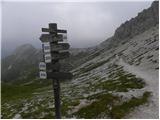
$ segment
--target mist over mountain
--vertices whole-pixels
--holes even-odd
[[[128,2],[130,1],[120,2],[100,2],[96,3],[92,2],[86,3],[80,3],[73,2],[67,3],[47,2],[47,1],[43,3],[39,2],[12,2],[2,1],[2,23],[3,21],[2,28],[2,56],[6,56],[11,55],[16,47],[27,43],[31,44],[36,48],[41,48],[41,43],[39,40],[40,34],[42,33],[41,30],[42,27],[48,27],[48,23],[52,23],[53,22],[57,23],[59,29],[67,29],[68,35],[67,34],[68,40],[72,48],[86,48],[97,45],[103,41],[107,38],[113,35],[116,28],[123,22],[130,19],[132,17],[136,16],[138,12],[150,6],[152,1]],[[14,24],[10,21],[14,21]],[[127,11],[126,9],[131,9]]]

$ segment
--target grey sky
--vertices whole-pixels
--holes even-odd
[[[128,2],[123,2],[85,2],[75,3],[71,2],[67,3],[45,2],[3,2],[2,5],[2,52],[8,52],[14,49],[18,46],[25,43],[29,43],[37,47],[41,47],[41,43],[39,40],[40,34],[42,33],[41,30],[42,27],[48,27],[48,23],[54,22],[58,24],[58,28],[67,29],[68,33],[68,41],[72,47],[87,47],[96,45],[103,41],[114,34],[115,29],[122,23],[134,17],[141,11],[146,8],[147,8],[151,5],[151,1],[143,2],[145,1],[137,2]]]

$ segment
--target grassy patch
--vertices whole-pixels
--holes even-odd
[[[70,117],[70,116],[67,111],[69,110],[74,106],[76,106],[80,104],[80,100],[78,99],[68,102],[67,101],[63,102],[63,105],[62,103],[61,108],[62,116],[69,117]]]
[[[113,105],[111,104],[115,103],[113,102],[119,98],[110,94],[102,94],[97,96],[96,95],[96,99],[100,99],[99,100],[94,102],[89,105],[82,108],[77,112],[73,114],[75,115],[79,118],[85,118],[89,119],[93,118],[97,118],[98,116],[99,115],[104,112],[107,113],[109,113],[109,107]]]
[[[23,85],[9,84],[2,83],[1,89],[2,93],[1,92],[2,99],[2,103],[4,103],[8,101],[12,101],[20,99],[24,99],[32,97],[32,94],[36,89],[41,88],[45,86],[48,86],[51,82],[52,81],[48,81],[45,83],[40,81],[36,81],[32,83],[27,85]]]
[[[120,105],[114,106],[113,107],[110,113],[110,117],[115,119],[119,119],[122,118],[128,113],[136,107],[143,104],[147,102],[149,97],[151,94],[150,92],[145,92],[140,98],[132,97],[132,99],[129,99],[131,100],[125,102]]]
[[[73,101],[69,104],[72,106],[76,106],[80,104],[80,99],[79,101],[78,99]]]
[[[143,80],[144,79],[138,78],[135,77],[137,76],[130,74],[125,74],[122,72],[117,72],[119,73],[114,73],[114,76],[115,78],[110,79],[104,82],[102,82],[97,85],[96,84],[96,88],[99,88],[104,89],[108,91],[126,92],[128,92],[129,89],[140,89],[144,87],[145,83]],[[113,77],[113,74],[112,74],[108,77]]]
[[[122,118],[137,106],[145,104],[148,100],[148,97],[149,99],[151,93],[149,92],[145,92],[142,96],[138,98],[134,97],[133,96],[130,100],[126,101],[119,105],[120,104],[116,104],[120,101],[120,98],[118,96],[114,96],[111,94],[100,94],[94,95],[88,99],[92,99],[90,98],[94,97],[92,98],[96,99],[98,100],[94,102],[89,105],[82,108],[78,111],[73,114],[74,115],[78,118],[83,118],[90,119],[95,118],[93,119],[100,118],[102,117],[100,116],[104,114],[109,118]]]
[[[38,107],[37,105],[38,109],[31,112],[27,111],[29,112],[22,112],[21,114],[22,118],[28,119],[31,118],[33,119],[38,118],[42,118],[53,119],[55,117],[53,113],[54,113],[54,108],[51,108],[43,107],[39,105]]]

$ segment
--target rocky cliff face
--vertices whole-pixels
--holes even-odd
[[[139,13],[138,14],[136,17],[131,19],[120,25],[120,27],[118,27],[115,31],[114,36],[113,36],[100,44],[100,48],[103,47],[101,48],[109,49],[116,46],[121,42],[121,43],[125,42],[129,39],[135,36],[136,35],[140,34],[146,30],[147,30],[152,27],[153,27],[158,24],[159,24],[159,1],[154,1],[151,6],[147,9],[146,9]]]
[[[158,17],[159,19],[159,6],[158,1],[154,1],[151,6],[150,8],[146,9],[139,13],[137,17],[130,19],[132,20],[127,21],[124,23],[116,30],[113,38],[116,39],[121,39],[119,40],[125,39],[129,37],[132,37],[143,32],[156,25],[156,23],[157,25],[159,21]]]

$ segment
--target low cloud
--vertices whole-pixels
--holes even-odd
[[[55,2],[51,3],[51,2],[5,2],[2,3],[2,49],[10,51],[14,49],[19,45],[26,43],[30,43],[37,47],[41,47],[41,43],[39,40],[40,34],[42,33],[41,30],[42,27],[48,27],[48,23],[52,23],[54,22],[58,24],[58,28],[63,29],[67,29],[68,33],[68,41],[72,47],[88,47],[96,45],[103,41],[107,38],[113,35],[116,28],[123,22],[130,19],[132,17],[136,17],[137,13],[141,11],[145,8],[148,8],[151,4],[151,0],[146,2],[88,2],[82,3],[84,2],[75,3],[71,2],[63,3],[59,2],[59,3]]]

